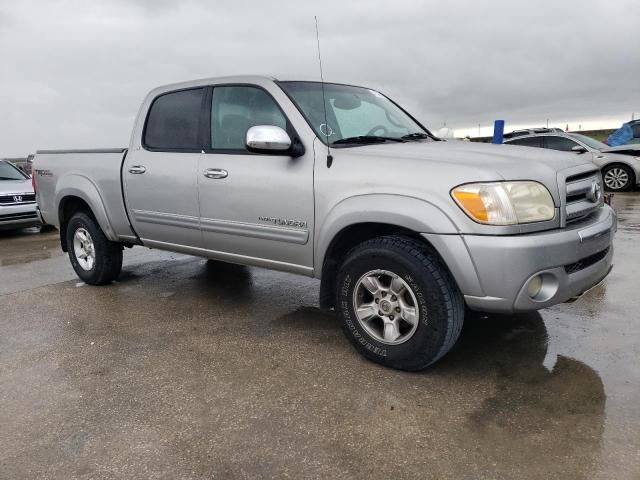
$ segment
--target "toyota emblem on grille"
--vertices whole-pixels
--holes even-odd
[[[590,190],[587,194],[587,198],[594,203],[597,203],[600,199],[602,195],[602,189],[601,185],[597,182],[593,182],[591,186]]]
[[[20,195],[14,195],[13,197],[13,201],[17,203],[19,203],[23,201],[23,197]]]

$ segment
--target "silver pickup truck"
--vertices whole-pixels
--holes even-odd
[[[269,77],[244,76],[201,80],[156,88],[144,99],[127,149],[39,151],[34,161],[37,201],[43,222],[59,227],[62,245],[79,277],[90,285],[106,284],[120,275],[123,247],[140,245],[321,278],[320,307],[336,310],[348,340],[367,358],[388,366],[406,370],[421,370],[442,357],[457,342],[466,310],[507,313],[536,310],[572,299],[600,282],[611,270],[616,216],[603,200],[601,175],[596,166],[576,155],[508,146],[439,140],[408,113],[377,90],[341,84],[277,80]]]

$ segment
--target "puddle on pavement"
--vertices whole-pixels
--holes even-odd
[[[0,266],[10,266],[24,264],[64,255],[60,247],[59,239],[59,235],[57,231],[51,231],[40,233],[39,227],[14,231],[0,231]]]

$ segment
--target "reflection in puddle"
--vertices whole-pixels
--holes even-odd
[[[42,260],[54,257],[59,255],[59,253],[46,250],[41,251],[33,252],[28,252],[7,258],[0,258],[0,266],[6,266],[23,264],[28,263],[35,261]]]
[[[0,266],[7,266],[24,264],[59,256],[64,254],[60,248],[59,239],[58,231],[49,231],[41,234],[38,228],[31,228],[14,231],[0,231]]]
[[[435,369],[441,375],[452,375],[474,381],[488,376],[495,379],[494,391],[480,401],[478,406],[467,413],[467,428],[461,438],[475,464],[489,468],[496,462],[509,471],[518,472],[524,465],[528,465],[527,474],[532,475],[532,466],[539,473],[548,476],[571,473],[572,478],[588,478],[595,467],[601,446],[604,427],[606,397],[602,380],[594,370],[580,361],[561,355],[556,356],[555,363],[547,360],[548,336],[544,323],[538,312],[525,315],[471,319],[465,325],[462,335],[456,347]],[[544,452],[545,462],[539,463],[534,460]]]

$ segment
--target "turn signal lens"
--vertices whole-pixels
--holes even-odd
[[[452,197],[464,212],[476,222],[493,225],[513,225],[545,221],[553,219],[555,215],[555,206],[550,193],[541,183],[530,181],[480,183],[463,185],[452,190]]]
[[[487,222],[489,218],[488,212],[479,192],[470,190],[454,190],[453,195],[457,201],[470,216],[478,221]]]

